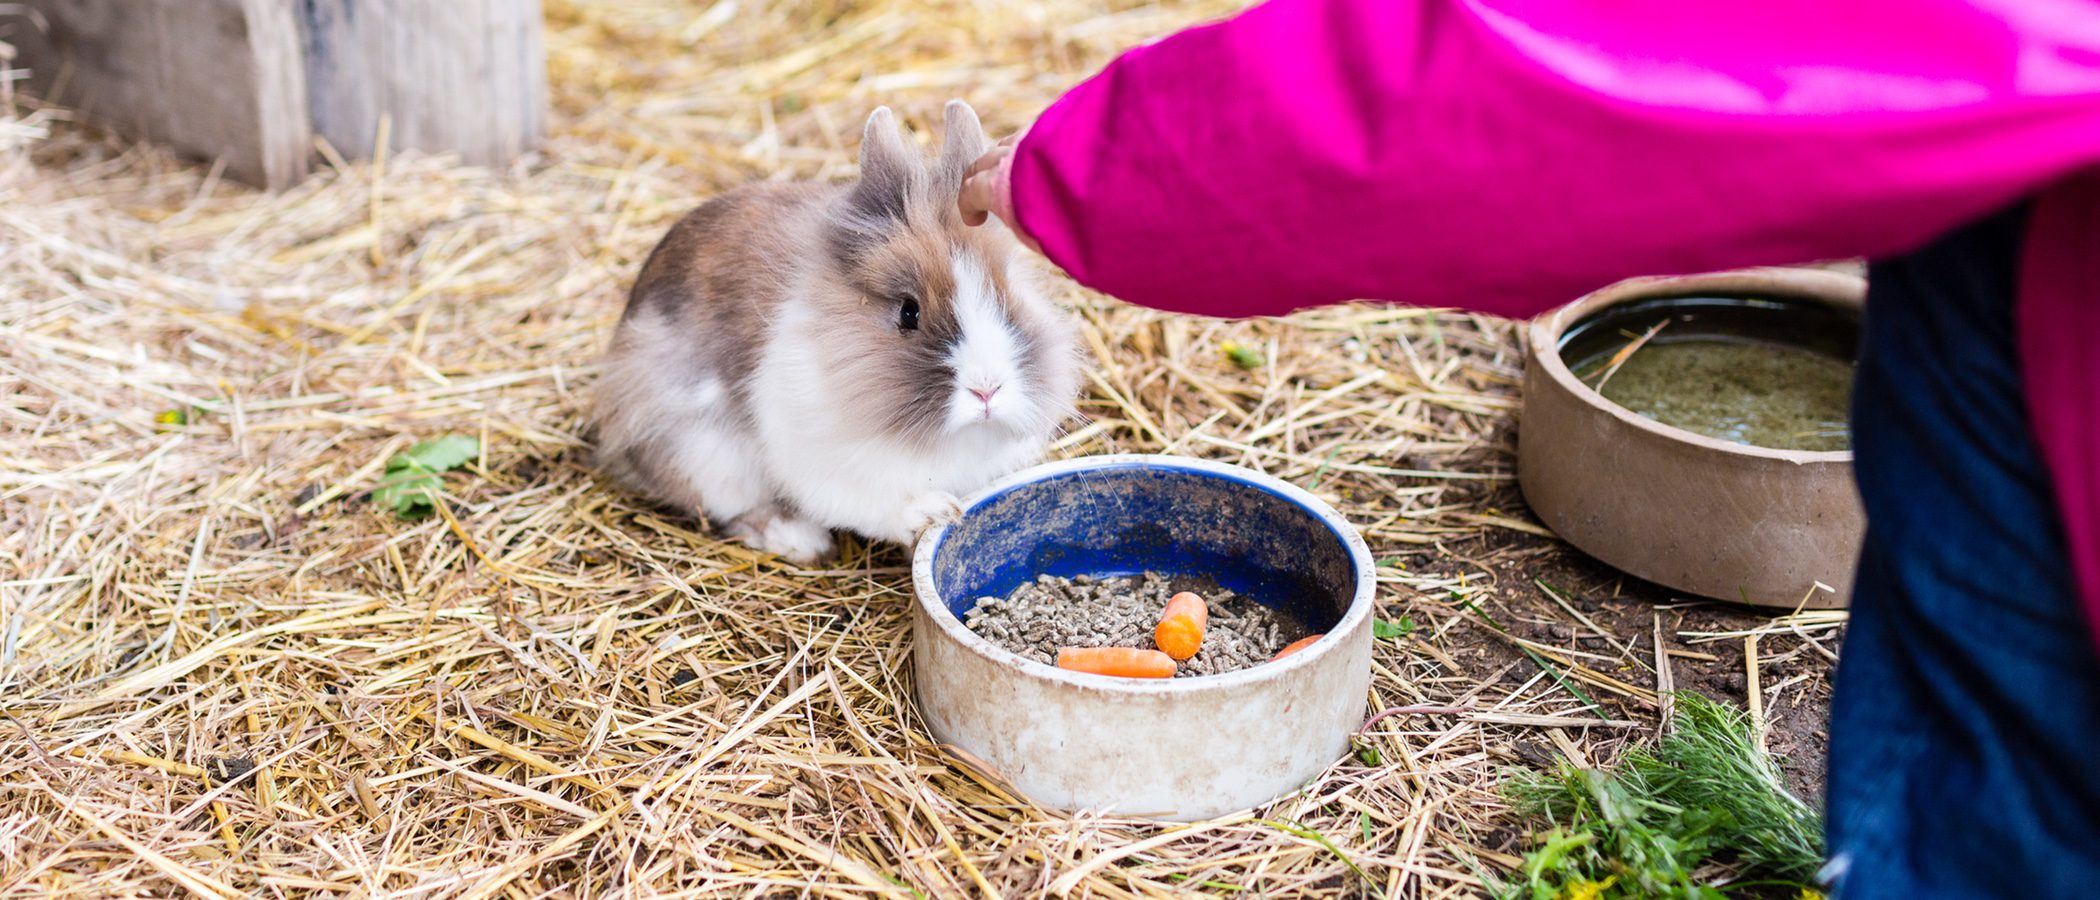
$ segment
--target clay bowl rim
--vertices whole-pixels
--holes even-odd
[[[1787,450],[1726,441],[1671,426],[1633,413],[1577,379],[1560,355],[1559,341],[1571,325],[1612,306],[1645,299],[1679,296],[1769,294],[1838,306],[1857,313],[1865,309],[1866,279],[1837,271],[1770,267],[1676,276],[1646,276],[1619,281],[1540,315],[1527,324],[1527,348],[1536,364],[1563,390],[1632,427],[1705,450],[1743,458],[1779,460],[1798,464],[1853,462],[1852,450],[1824,451]]]
[[[1005,649],[971,631],[949,608],[934,583],[932,564],[953,522],[925,531],[914,547],[912,573],[915,603],[948,638],[979,656],[1001,664],[1016,673],[1081,691],[1117,695],[1175,695],[1232,691],[1253,683],[1293,677],[1346,642],[1339,638],[1364,628],[1375,604],[1376,571],[1368,546],[1357,529],[1326,502],[1286,481],[1252,469],[1200,459],[1154,454],[1111,454],[1042,463],[1013,474],[963,500],[964,519],[989,500],[1008,491],[1069,474],[1115,468],[1173,469],[1237,483],[1243,489],[1268,492],[1309,512],[1341,540],[1355,570],[1354,589],[1346,610],[1321,640],[1279,662],[1265,662],[1234,671],[1183,678],[1146,679],[1113,677],[1064,670]]]

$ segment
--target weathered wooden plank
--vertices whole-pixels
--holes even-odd
[[[456,153],[465,163],[503,165],[537,144],[543,135],[547,90],[540,0],[304,0],[299,10],[307,38],[305,53],[313,130],[350,158],[367,157],[374,151],[382,115],[389,120],[390,148]]]
[[[383,118],[389,121],[389,148],[455,153],[467,163],[502,166],[537,144],[544,134],[547,93],[540,0],[26,0],[47,29],[19,19],[12,30],[33,90],[54,98],[131,137],[165,143],[189,155],[223,161],[232,177],[273,188],[288,185],[308,170],[314,135],[324,137],[348,158],[371,157]]]
[[[307,170],[312,134],[300,20],[289,0],[26,0],[48,29],[18,20],[13,32],[32,89],[49,96],[54,86],[62,88],[55,99],[131,137],[166,143],[186,154],[223,161],[230,176],[275,188],[291,183]]]

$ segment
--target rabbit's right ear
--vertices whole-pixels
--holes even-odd
[[[944,109],[943,149],[940,159],[940,176],[944,183],[959,184],[965,171],[991,147],[975,111],[964,101],[957,99],[948,102]]]
[[[864,214],[899,220],[904,219],[907,200],[912,193],[921,169],[913,151],[907,145],[894,115],[887,106],[875,109],[866,122],[859,157],[860,181],[854,192],[855,207]]]

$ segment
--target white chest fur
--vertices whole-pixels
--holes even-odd
[[[751,402],[761,464],[774,490],[803,516],[827,526],[847,529],[878,539],[909,543],[916,530],[951,507],[957,498],[1041,458],[1050,428],[1021,430],[999,421],[946,429],[938,438],[922,443],[866,431],[852,386],[834,383],[833,344],[821,335],[822,324],[808,305],[792,299],[784,303],[752,383]]]

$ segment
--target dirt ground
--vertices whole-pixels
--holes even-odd
[[[1453,547],[1456,553],[1492,548],[1485,567],[1507,591],[1493,609],[1495,617],[1517,634],[1533,641],[1602,655],[1613,652],[1607,639],[1575,623],[1535,582],[1544,581],[1600,627],[1651,663],[1658,616],[1666,650],[1674,652],[1670,665],[1677,685],[1740,708],[1747,706],[1749,686],[1742,639],[1701,641],[1692,636],[1758,628],[1773,619],[1773,611],[1734,604],[1687,599],[1667,588],[1622,574],[1559,541],[1512,532],[1480,539],[1481,548]],[[1808,645],[1811,640],[1782,633],[1759,638],[1761,697],[1768,749],[1779,758],[1792,791],[1805,799],[1820,803],[1827,738],[1826,725],[1834,660]],[[1540,671],[1534,662],[1475,619],[1440,609],[1437,613],[1464,623],[1451,633],[1454,659],[1493,671],[1508,667],[1500,679],[1507,684],[1521,683]],[[1656,715],[1656,709],[1613,694],[1592,695],[1615,717],[1643,719]],[[1545,762],[1555,757],[1547,743],[1520,743],[1516,746],[1530,761]],[[1839,640],[1826,634],[1815,642],[1835,654]],[[1413,564],[1434,571],[1435,562],[1427,559]],[[1419,600],[1411,610],[1436,605]]]

